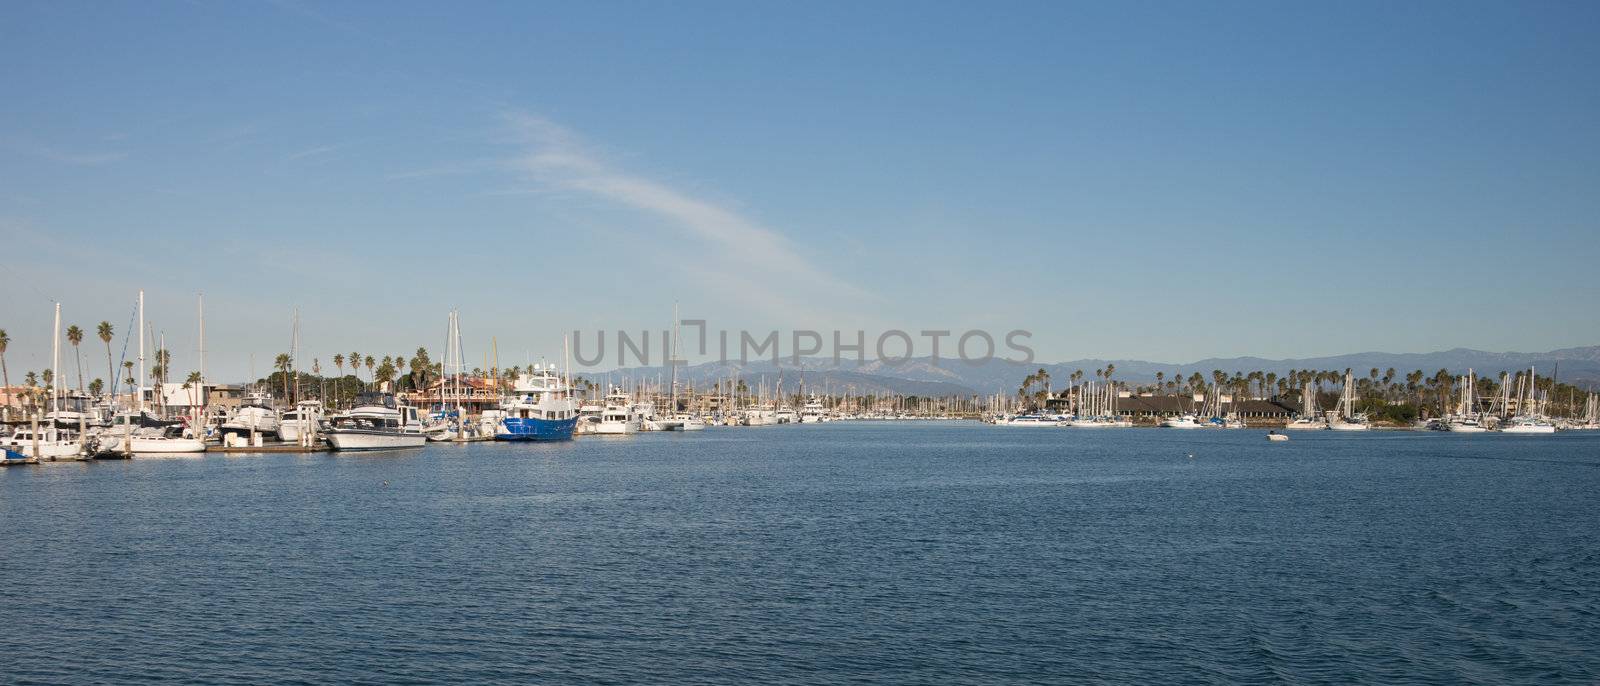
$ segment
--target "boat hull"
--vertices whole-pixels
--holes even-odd
[[[332,448],[337,451],[355,451],[378,450],[421,447],[426,443],[426,437],[420,433],[405,433],[336,429],[327,432],[326,437]]]
[[[1368,431],[1371,427],[1369,424],[1359,423],[1334,422],[1329,424],[1328,428],[1334,431]]]
[[[97,454],[185,454],[206,452],[207,446],[203,440],[192,438],[159,438],[135,436],[130,440],[124,437],[103,437],[97,446]]]
[[[639,431],[640,426],[638,421],[601,421],[593,425],[593,429],[590,433],[597,435],[630,435]]]
[[[1283,429],[1290,430],[1325,430],[1329,427],[1326,423],[1318,421],[1310,421],[1304,422],[1294,421],[1285,425]]]
[[[556,420],[527,418],[508,418],[502,420],[494,438],[498,441],[559,441],[571,439],[577,424],[577,417]]]

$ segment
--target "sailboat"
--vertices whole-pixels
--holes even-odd
[[[1340,401],[1333,416],[1328,422],[1328,428],[1337,431],[1363,431],[1371,429],[1371,425],[1365,414],[1355,413],[1355,402],[1353,374],[1347,370]]]
[[[1455,409],[1457,410],[1444,420],[1444,430],[1455,433],[1484,433],[1490,430],[1484,420],[1483,416],[1478,410],[1478,399],[1476,395],[1476,378],[1474,370],[1469,368],[1468,373],[1460,378],[1460,383],[1462,391],[1460,405]]]
[[[1300,411],[1294,419],[1283,427],[1288,430],[1324,430],[1328,428],[1327,420],[1320,415],[1317,404],[1315,391],[1311,383],[1303,383]]]
[[[17,428],[8,441],[8,448],[26,458],[56,460],[69,459],[80,459],[83,449],[80,432],[60,427],[53,421],[41,428],[36,418],[31,428]],[[62,379],[59,368],[60,353],[61,311],[60,304],[56,302],[53,329],[51,384],[49,391],[49,401],[53,410],[62,397]]]
[[[1552,434],[1556,432],[1556,425],[1544,416],[1536,387],[1537,376],[1534,369],[1530,367],[1529,373],[1525,379],[1519,379],[1518,413],[1500,430],[1504,433],[1515,434]]]

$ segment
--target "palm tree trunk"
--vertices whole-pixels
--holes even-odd
[[[82,370],[81,349],[78,345],[74,345],[74,350],[76,361],[76,367],[80,394],[84,392],[84,386]]]
[[[4,354],[0,352],[0,376],[3,376],[3,380],[6,387],[7,399],[6,405],[9,407],[13,404],[12,401],[11,386],[9,382],[9,374],[4,359]]]
[[[109,341],[105,341],[108,365],[108,374],[107,383],[111,385],[108,388],[114,388],[117,384],[117,379]]]

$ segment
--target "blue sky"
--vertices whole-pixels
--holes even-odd
[[[14,340],[7,359],[14,373],[48,364],[51,302],[61,301],[68,323],[125,325],[137,288],[147,289],[150,317],[185,370],[195,365],[195,292],[205,291],[212,376],[240,378],[288,347],[292,311],[301,311],[303,358],[440,348],[448,308],[460,308],[470,353],[481,359],[492,335],[506,364],[559,354],[562,331],[665,326],[673,306],[723,329],[1029,329],[1040,358],[1117,357],[1177,361],[1246,354],[1274,357],[1466,347],[1523,351],[1600,343],[1596,279],[1600,186],[1600,7],[1592,3],[676,3],[574,4],[284,3],[9,3],[0,9],[0,236],[6,252],[0,322]]]

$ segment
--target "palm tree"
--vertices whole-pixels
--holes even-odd
[[[389,383],[394,379],[395,369],[392,358],[385,358],[378,367],[373,380],[378,383]]]
[[[202,384],[202,375],[197,371],[192,371],[186,378],[182,388],[189,391],[191,402],[191,407],[197,407],[200,403],[195,391],[199,390]]]
[[[423,347],[419,347],[416,351],[411,363],[412,374],[417,377],[413,385],[417,388],[427,388],[429,381],[429,376],[433,365],[427,350]]]
[[[89,382],[88,388],[90,395],[98,397],[104,389],[104,380],[96,378]]]
[[[339,376],[343,377],[343,370],[345,357],[342,353],[338,353],[333,356],[332,360],[338,369],[339,371]]]
[[[66,331],[66,335],[67,339],[74,349],[78,382],[80,392],[84,391],[84,384],[81,365],[81,350],[80,346],[84,337],[84,331],[76,325],[70,325]]]
[[[106,348],[108,367],[108,378],[114,385],[116,377],[110,345],[114,332],[112,324],[107,321],[101,321],[97,327],[97,334],[104,344]]]
[[[359,370],[362,365],[362,356],[357,352],[352,351],[347,359],[352,369],[352,373],[356,375],[359,382]]]
[[[126,376],[125,383],[129,385],[133,392],[138,393],[139,389],[133,387],[137,382],[133,375],[134,361],[128,360],[123,362]]]
[[[12,403],[10,392],[9,373],[4,360],[4,356],[9,344],[9,335],[4,329],[0,329],[0,375],[3,375],[3,380],[6,387],[7,395],[7,406],[9,407]]]
[[[288,381],[289,370],[292,364],[292,357],[284,352],[276,356],[274,362],[274,366],[282,375],[282,383],[284,390],[282,398],[289,399],[289,388]]]
[[[364,360],[365,366],[369,373],[369,381],[375,382],[377,380],[373,375],[373,371],[376,365],[376,361],[374,357],[370,355],[367,355]]]
[[[404,357],[396,356],[394,359],[394,365],[399,376],[404,378],[404,371],[406,367],[406,361]]]

